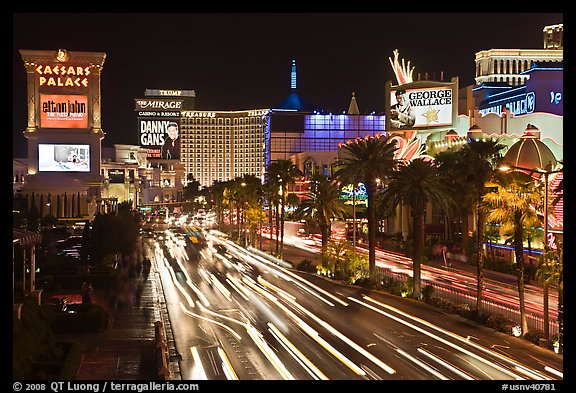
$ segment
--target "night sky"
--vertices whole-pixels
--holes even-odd
[[[296,60],[298,79],[297,91],[302,99],[316,107],[335,112],[347,110],[351,96],[355,91],[360,113],[383,112],[385,83],[389,80],[396,82],[389,60],[395,50],[415,68],[413,76],[427,72],[439,79],[441,71],[447,80],[457,75],[460,88],[474,84],[475,52],[490,49],[543,49],[543,26],[564,22],[562,13],[543,13],[464,14],[456,13],[389,14],[381,13],[305,13],[289,14],[251,13],[193,13],[171,14],[164,13],[58,14],[43,13],[37,14],[13,14],[13,157],[26,157],[26,139],[21,135],[26,127],[26,74],[18,49],[106,52],[106,58],[101,78],[103,143],[107,147],[115,143],[138,144],[134,99],[144,96],[145,88],[195,90],[197,110],[239,110],[277,107],[290,93],[290,75],[292,58]]]

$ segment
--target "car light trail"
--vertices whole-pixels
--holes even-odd
[[[332,306],[335,305],[310,289],[311,288],[320,293],[321,293],[344,306],[348,306],[348,303],[342,300],[325,290],[321,288],[309,281],[288,270],[283,267],[277,265],[272,262],[266,258],[271,257],[266,254],[265,253],[265,257],[259,256],[259,250],[251,248],[249,249],[254,253],[251,257],[260,261],[261,262],[274,269],[279,270],[286,275],[290,276],[294,280],[288,280],[293,282],[301,288],[307,292],[318,298],[328,304]],[[310,288],[306,287],[307,284]]]
[[[238,341],[241,341],[241,336],[228,326],[218,321],[213,320],[195,313],[190,311],[186,309],[184,305],[180,302],[179,304],[182,311],[187,315],[216,324],[224,329],[234,336]]]
[[[200,358],[197,347],[193,346],[194,347],[190,347],[190,349],[194,361],[192,369],[192,373],[191,373],[194,380],[208,380],[208,378]]]
[[[249,325],[247,331],[250,336],[259,348],[265,355],[272,364],[280,374],[285,380],[295,380],[294,376],[289,372],[285,366],[277,356],[270,348],[261,335],[253,326]]]
[[[225,319],[232,322],[240,325],[246,328],[247,328],[248,325],[244,322],[238,320],[223,314],[221,314],[211,310],[204,307],[199,303],[198,304],[200,310],[220,318]]]
[[[379,304],[384,307],[396,312],[406,317],[419,322],[426,325],[431,328],[441,332],[484,352],[488,354],[496,357],[517,367],[521,367],[535,374],[539,377],[536,379],[551,379],[546,376],[537,372],[536,370],[532,370],[512,359],[499,353],[490,350],[463,337],[459,335],[439,327],[419,318],[406,313],[398,309],[383,303],[377,301],[367,296],[363,297],[373,302]]]
[[[211,273],[208,273],[210,278],[216,289],[230,301],[232,301],[231,295],[227,288]]]
[[[456,349],[486,364],[491,367],[493,367],[506,374],[511,376],[516,379],[521,380],[526,379],[506,369],[475,354],[428,331],[411,323],[407,322],[396,316],[388,313],[371,305],[354,298],[348,297],[351,300],[390,318],[439,341]],[[413,319],[418,319],[421,323],[425,324],[429,327],[436,328],[446,334],[456,339],[456,335],[450,332],[446,331],[418,318],[413,317],[398,310],[401,314]],[[386,307],[387,305],[372,299],[364,295],[366,299]],[[462,337],[458,336],[464,341],[469,344],[479,348],[484,348],[471,342],[467,341]],[[492,355],[502,359],[506,359],[499,354],[486,350],[488,352]]]
[[[545,370],[561,378],[563,378],[563,373],[559,371],[548,366],[545,366]]]
[[[444,375],[433,368],[426,363],[415,357],[400,349],[401,348],[396,348],[396,351],[419,366],[438,378],[438,379],[445,380],[449,380],[449,378]]]
[[[221,364],[224,372],[228,380],[239,380],[239,379],[230,362],[228,358],[225,353],[221,347],[218,347],[217,350],[222,362]]]
[[[179,259],[176,259],[177,262],[186,278],[186,282],[189,287],[193,290],[200,299],[204,305],[204,306],[209,307],[210,303],[206,297],[195,285],[191,279],[186,268],[183,265]]]
[[[363,355],[383,369],[390,374],[397,373],[394,369],[370,353],[343,334],[326,322],[293,300],[289,300],[293,305],[313,319],[331,333],[335,336],[339,338],[355,350]]]
[[[278,301],[278,299],[253,283],[248,281],[245,283],[266,298],[274,303],[290,317],[293,319],[300,328],[335,357],[357,374],[362,376],[366,374],[364,370],[363,370],[323,339],[319,335],[316,331],[284,305]],[[278,293],[286,299],[292,302],[294,301],[292,298],[288,297],[282,293]]]
[[[173,269],[172,268],[169,264],[166,258],[164,258],[165,266],[169,272],[170,275],[173,283],[175,286],[186,299],[188,303],[188,305],[192,308],[196,307],[195,306],[194,302],[188,293],[183,287],[178,280]]]
[[[268,323],[269,330],[273,335],[280,343],[302,366],[315,380],[328,380],[329,378],[324,374],[300,351],[275,327],[272,323]]]
[[[457,367],[446,361],[446,360],[442,359],[428,351],[420,347],[418,350],[421,354],[422,353],[431,359],[439,363],[453,372],[463,378],[467,380],[475,380],[475,378],[466,373]]]
[[[258,283],[259,283],[273,290],[278,293],[283,295],[285,297],[289,297],[293,299],[293,300],[297,299],[294,296],[272,284],[261,277],[259,275],[258,279]]]
[[[226,276],[227,277],[226,281],[247,301],[249,301],[249,294],[248,290],[237,281],[237,279],[231,276],[230,273],[227,273]]]

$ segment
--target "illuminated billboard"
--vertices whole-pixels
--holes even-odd
[[[42,128],[88,128],[88,100],[86,95],[67,95],[45,94],[40,94],[40,124]]]
[[[457,80],[451,83],[428,81],[421,81],[395,86],[388,83],[386,87],[386,129],[391,131],[398,130],[412,130],[422,128],[447,127],[454,126],[457,114],[457,93],[458,89]]]
[[[179,118],[168,119],[164,118],[146,117],[138,117],[138,125],[140,146],[146,149],[148,158],[173,159],[180,159],[180,125]]]
[[[40,172],[90,172],[90,145],[86,144],[56,144],[40,143],[38,146],[38,168]]]

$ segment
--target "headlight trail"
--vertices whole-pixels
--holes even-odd
[[[250,336],[256,344],[280,374],[285,380],[295,380],[294,376],[289,372],[285,366],[277,356],[271,349],[266,342],[262,337],[261,333],[256,330],[253,326],[249,325],[247,331]]]
[[[231,294],[228,290],[213,274],[209,272],[208,274],[211,279],[211,280],[214,285],[218,290],[223,295],[230,301],[232,301]]]
[[[364,296],[365,299],[370,301],[404,316],[427,326],[433,329],[441,332],[488,354],[496,357],[517,367],[521,367],[533,373],[540,379],[549,380],[550,378],[531,369],[508,357],[496,352],[490,350],[480,345],[470,341],[463,337],[450,331],[444,329],[420,318],[413,316],[386,304],[373,299],[367,296]],[[495,367],[494,362],[489,364]],[[432,333],[424,331],[429,335]],[[406,324],[405,320],[401,322]],[[358,302],[355,298],[354,300]]]
[[[279,302],[277,298],[270,294],[262,288],[258,287],[256,284],[246,280],[246,284],[260,294],[272,302],[293,319],[298,326],[314,340],[327,350],[330,353],[348,367],[354,372],[359,375],[366,375],[365,371],[358,366],[326,341],[320,337],[318,333],[304,321],[293,312],[286,307],[286,306]],[[289,301],[294,301],[282,293],[279,294]]]
[[[319,298],[323,301],[333,306],[333,304],[328,301],[301,284],[304,284],[310,287],[316,291],[328,297],[344,306],[348,306],[348,303],[342,300],[320,287],[294,273],[281,266],[272,263],[269,259],[265,259],[269,257],[266,253],[264,257],[260,256],[257,249],[251,249],[254,253],[251,258],[256,258],[268,266],[280,271],[294,279],[291,281],[293,282],[303,289],[310,293]]]
[[[273,335],[280,343],[298,362],[315,380],[328,380],[328,377],[321,372],[317,367],[282,334],[272,323],[268,323],[269,330]]]
[[[433,360],[439,363],[450,370],[464,379],[469,380],[474,380],[476,379],[463,371],[459,368],[444,360],[433,354],[429,351],[419,347],[417,350]]]
[[[230,362],[224,351],[221,347],[216,348],[220,357],[222,361],[221,365],[228,380],[239,380],[239,379]]]
[[[438,379],[445,380],[449,380],[449,378],[444,375],[433,368],[424,362],[417,358],[400,349],[401,348],[396,348],[396,351],[419,366],[438,378]]]
[[[186,278],[186,282],[189,287],[193,290],[200,299],[204,305],[204,306],[209,307],[210,303],[206,297],[195,285],[191,279],[186,268],[183,265],[180,260],[181,259],[176,259],[177,262]]]
[[[293,300],[289,300],[293,305],[313,319],[331,333],[335,336],[339,338],[351,347],[390,374],[397,373],[394,369],[370,353],[333,327],[325,321],[318,317],[314,314]]]
[[[169,264],[166,258],[164,258],[165,265],[171,277],[172,281],[175,286],[186,299],[190,307],[193,308],[195,307],[194,302],[188,293],[182,286],[179,282],[172,267]]]
[[[213,323],[221,327],[227,331],[231,334],[239,341],[241,341],[241,336],[228,326],[218,321],[213,320],[203,316],[190,311],[186,309],[182,302],[179,303],[181,309],[185,314],[208,322]]]
[[[249,294],[246,288],[241,285],[230,273],[227,273],[226,276],[227,277],[226,281],[234,288],[235,288],[238,293],[247,301],[249,301],[249,297],[248,296]]]
[[[207,375],[203,366],[196,346],[192,346],[194,347],[190,347],[190,349],[193,359],[192,376],[194,380],[208,380],[208,379]]]
[[[456,349],[467,354],[472,357],[492,367],[496,368],[500,371],[518,380],[524,380],[525,378],[513,373],[508,370],[473,353],[449,341],[431,333],[420,327],[406,321],[394,315],[388,313],[369,304],[348,296],[349,299],[377,312],[390,318],[439,341]],[[364,296],[364,298],[385,306],[384,304]],[[454,335],[450,332],[446,332],[452,336]],[[428,325],[432,324],[426,323]]]

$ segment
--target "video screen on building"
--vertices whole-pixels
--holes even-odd
[[[40,126],[43,128],[88,128],[88,100],[86,95],[71,95],[49,94],[40,94]]]
[[[40,172],[90,172],[90,145],[86,144],[49,144],[41,143],[38,146],[39,161],[38,159],[38,168]]]
[[[456,112],[457,98],[455,91],[454,84],[447,84],[443,85],[436,82],[427,82],[433,86],[422,86],[423,82],[418,82],[397,86],[392,86],[389,92],[387,110],[386,109],[387,129],[392,131],[397,130],[404,130],[435,127],[442,126],[452,126],[454,121],[454,115]]]
[[[173,159],[180,159],[180,126],[179,119],[148,118],[144,117],[138,117],[138,125],[140,146],[146,149],[148,158]]]

